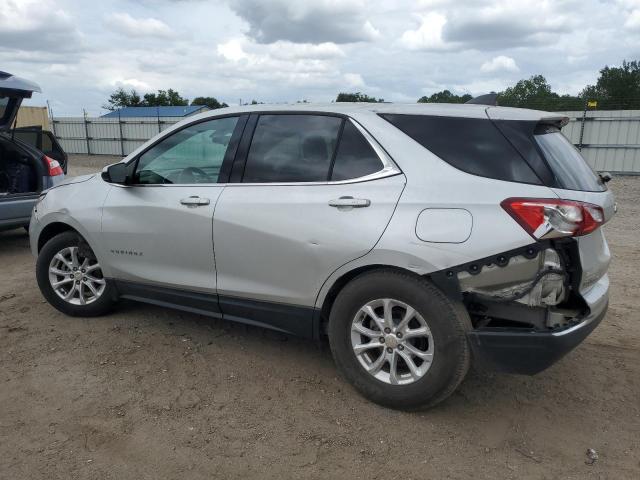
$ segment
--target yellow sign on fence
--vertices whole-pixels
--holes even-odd
[[[597,108],[597,106],[598,102],[594,100],[591,100],[587,102],[587,106],[590,108]]]

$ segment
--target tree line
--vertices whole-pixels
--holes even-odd
[[[497,101],[498,105],[505,106],[553,111],[582,110],[587,104],[594,105],[603,110],[640,109],[640,61],[624,61],[620,67],[612,67],[606,66],[599,71],[599,76],[595,84],[586,86],[578,95],[559,94],[553,91],[551,86],[543,75],[535,75],[519,81],[514,85],[498,93]],[[418,99],[417,103],[465,103],[473,97],[469,94],[457,95],[448,90],[444,90],[428,96],[423,96]],[[335,101],[362,102],[383,102],[383,99],[372,97],[359,93],[340,93]]]
[[[167,90],[158,90],[157,93],[147,93],[141,96],[134,88],[128,91],[120,87],[114,92],[110,96],[103,108],[112,111],[125,107],[172,106],[203,105],[213,109],[228,107],[226,103],[218,101],[215,97],[196,97],[189,103],[188,99],[184,98],[176,91],[170,88]]]
[[[576,96],[556,93],[543,75],[534,75],[527,79],[522,79],[512,86],[498,93],[498,105],[551,111],[580,110],[588,104],[603,110],[640,109],[640,61],[625,61],[618,67],[606,66],[599,71],[599,77],[594,85],[588,85]],[[173,89],[159,90],[155,93],[147,93],[142,96],[134,90],[127,91],[119,87],[109,98],[103,108],[110,110],[131,106],[189,106],[189,101]],[[473,97],[468,94],[458,95],[446,89],[428,96],[423,96],[417,99],[417,103],[464,103]],[[336,96],[335,102],[368,102],[377,103],[384,102],[384,98],[377,98],[361,92],[350,93],[342,92]],[[218,101],[215,97],[195,97],[190,105],[204,105],[212,109],[227,107],[226,103]],[[263,103],[253,100],[251,104]]]

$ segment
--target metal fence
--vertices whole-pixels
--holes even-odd
[[[589,164],[597,171],[606,171],[619,173],[640,174],[640,110],[614,110],[610,111],[563,112],[571,119],[568,125],[563,128],[563,133],[581,150],[582,154]]]
[[[163,130],[184,118],[178,117],[147,117],[125,118],[79,117],[57,117],[52,120],[52,130],[67,153],[88,154],[127,155],[151,138]]]
[[[640,174],[640,110],[617,110],[615,111],[581,111],[561,112],[571,118],[569,123],[562,131],[581,151],[588,163],[596,170],[620,173]],[[111,118],[74,117],[60,117],[52,119],[52,129],[63,147],[68,153],[126,155],[166,128],[183,119],[174,117]]]

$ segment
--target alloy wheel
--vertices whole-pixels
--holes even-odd
[[[63,249],[54,255],[49,265],[49,281],[55,293],[66,302],[76,305],[85,305],[95,302],[103,293],[106,286],[106,281],[103,276],[101,268],[97,260],[81,256],[77,246],[71,246]]]
[[[434,353],[433,337],[426,321],[416,310],[406,303],[393,299],[385,298],[371,301],[362,306],[353,318],[351,328],[351,340],[353,351],[362,367],[371,375],[382,382],[394,385],[404,385],[413,383],[424,376],[432,364]]]

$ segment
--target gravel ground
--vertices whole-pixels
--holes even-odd
[[[96,319],[67,318],[45,303],[37,288],[26,234],[21,229],[0,234],[0,478],[94,479],[331,478],[495,478],[640,479],[640,313],[640,245],[640,178],[617,177],[610,183],[620,205],[618,216],[605,228],[613,254],[611,307],[603,323],[582,345],[550,369],[534,377],[494,375],[472,371],[457,392],[440,407],[421,413],[403,413],[385,409],[365,401],[336,373],[329,351],[310,342],[194,315],[135,303],[122,303],[114,314]],[[71,175],[94,171],[118,158],[71,156]],[[591,466],[586,450],[594,449],[599,457]]]

